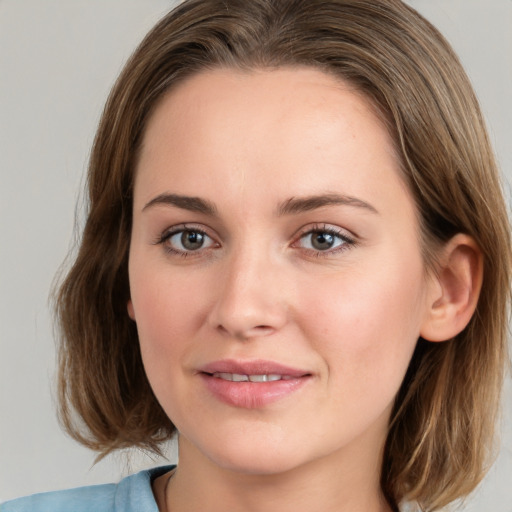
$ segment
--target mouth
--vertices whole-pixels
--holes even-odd
[[[296,378],[288,375],[270,374],[252,374],[252,375],[232,373],[220,372],[216,372],[212,374],[208,374],[213,377],[233,382],[251,382],[255,383],[266,382],[272,382],[282,380],[290,380]]]
[[[225,380],[245,382],[243,381],[262,382],[284,380],[288,380],[312,374],[305,370],[284,365],[273,361],[261,360],[242,361],[229,359],[224,359],[209,363],[199,368],[199,372],[207,374],[217,378],[221,378]]]
[[[244,362],[229,360],[224,360],[211,363],[201,368],[198,373],[209,392],[217,399],[226,404],[236,407],[249,409],[262,408],[272,403],[285,398],[302,388],[312,378],[312,373],[299,369],[289,367],[274,362],[261,360]]]

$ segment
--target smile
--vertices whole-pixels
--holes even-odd
[[[286,375],[272,374],[257,374],[251,375],[232,373],[220,372],[216,372],[212,374],[213,377],[221,379],[228,381],[237,382],[251,382],[255,383],[264,382],[270,382],[282,380],[290,380],[294,378]]]
[[[248,409],[261,409],[292,395],[312,381],[313,374],[303,369],[289,367],[273,361],[257,360],[249,361],[219,360],[200,367],[197,373],[206,389],[215,399],[232,407]]]

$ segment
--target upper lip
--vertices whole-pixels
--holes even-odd
[[[200,367],[198,371],[202,373],[212,374],[217,373],[228,373],[244,375],[269,375],[269,374],[293,377],[298,378],[312,374],[307,371],[287,366],[276,362],[264,360],[239,361],[229,359],[225,359],[212,362]]]

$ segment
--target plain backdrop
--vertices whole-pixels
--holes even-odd
[[[176,2],[161,0],[0,0],[0,501],[29,493],[119,480],[126,473],[163,462],[134,452],[128,459],[121,455],[109,457],[94,466],[95,454],[77,445],[62,433],[55,418],[54,387],[55,350],[48,296],[55,274],[72,245],[75,209],[96,125],[109,90],[126,59],[146,32]],[[508,184],[512,179],[512,0],[408,0],[411,4],[437,25],[455,47],[465,65],[480,98],[502,169]],[[467,511],[512,512],[512,387],[510,376],[506,384],[500,455],[480,489],[461,509]],[[176,460],[175,448],[169,446],[169,460]]]

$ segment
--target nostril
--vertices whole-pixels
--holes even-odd
[[[226,335],[240,340],[247,340],[254,337],[266,336],[274,332],[275,330],[272,326],[261,324],[263,325],[258,325],[245,329],[242,328],[238,329],[234,327],[230,329],[221,324],[217,325],[217,329],[222,335]]]
[[[271,333],[274,332],[274,328],[270,326],[266,325],[259,325],[249,330],[248,333],[249,337],[251,334],[262,335],[266,335]]]

